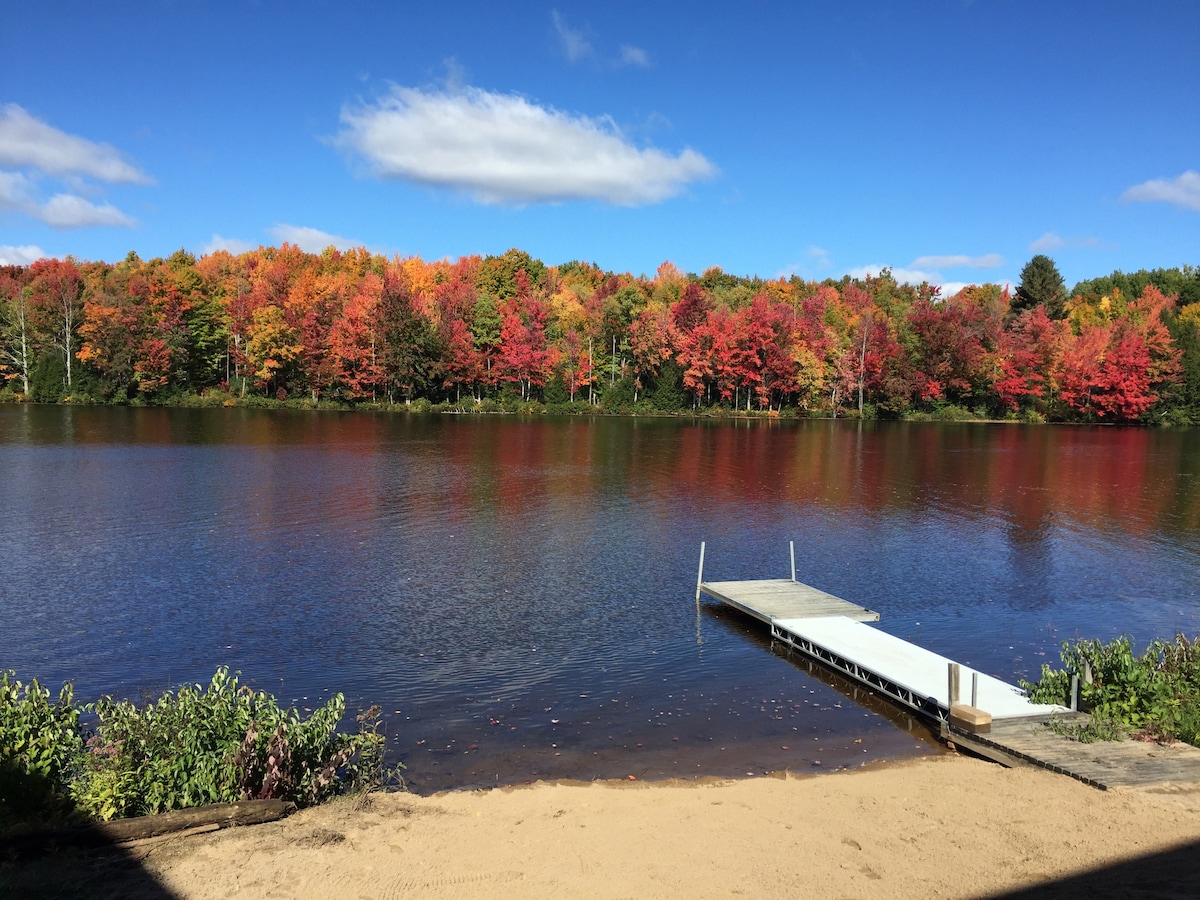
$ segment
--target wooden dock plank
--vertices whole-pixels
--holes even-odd
[[[1056,771],[1101,788],[1121,786],[1138,787],[1167,783],[1200,783],[1200,749],[1184,744],[1161,745],[1133,740],[1085,743],[1074,740],[1051,729],[1049,716],[995,723],[990,734],[971,735],[954,728],[945,729],[947,738],[962,747],[995,759],[998,753],[1011,759],[1010,764],[1028,764]]]
[[[787,579],[773,579],[750,581],[732,581],[701,583],[699,590],[770,625],[772,619],[841,616],[857,621],[879,621],[879,614],[805,584]]]

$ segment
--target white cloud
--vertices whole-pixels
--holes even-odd
[[[16,210],[58,229],[93,227],[128,227],[135,224],[133,219],[111,204],[93,202],[75,193],[59,192],[43,203],[39,198],[38,182],[48,177],[75,191],[88,193],[87,178],[112,183],[152,184],[153,180],[111,146],[66,133],[31,115],[16,103],[0,105],[0,165],[27,171],[0,170],[0,208]]]
[[[992,253],[981,256],[971,257],[966,255],[922,256],[913,261],[911,265],[914,269],[969,268],[995,268],[1003,265],[1004,260],[999,254]]]
[[[17,172],[9,172],[0,170],[0,208],[26,210],[33,202],[33,184],[26,176]]]
[[[340,251],[362,246],[362,242],[325,232],[314,228],[284,224],[277,224],[267,232],[280,241],[293,244],[308,253],[320,253],[329,246],[333,246]]]
[[[794,276],[798,276],[808,279],[814,277],[815,273],[826,272],[833,266],[830,251],[815,245],[811,245],[805,249],[805,262],[799,263],[792,263],[779,272],[776,277],[785,279]]]
[[[256,245],[237,239],[224,237],[214,232],[211,239],[202,249],[202,255],[209,255],[220,250],[226,251],[234,255],[238,255],[256,249]]]
[[[619,65],[632,66],[643,68],[647,68],[651,65],[647,52],[639,47],[631,45],[623,44],[620,49]]]
[[[555,29],[561,43],[563,52],[570,63],[575,63],[591,56],[593,52],[592,47],[581,32],[568,26],[565,19],[557,10],[552,10],[552,17]]]
[[[974,284],[971,282],[942,282],[940,285],[940,296],[943,298],[953,297],[965,288]]]
[[[1134,202],[1163,202],[1200,212],[1200,172],[1190,169],[1171,181],[1164,179],[1154,179],[1129,188],[1121,195],[1121,199]]]
[[[659,202],[679,193],[691,182],[716,176],[718,170],[707,158],[689,148],[674,156],[653,148],[640,149],[628,142],[610,120],[576,116],[531,103],[522,97],[469,88],[454,93],[397,87],[375,105],[344,109],[338,143],[363,156],[377,176],[461,190],[479,202],[498,204],[550,203],[574,200],[594,200],[617,205],[635,206]]]
[[[1059,235],[1053,232],[1046,232],[1041,237],[1030,243],[1029,248],[1031,251],[1040,252],[1052,251],[1062,248],[1067,243]]]
[[[827,249],[814,245],[810,245],[806,250],[806,257],[812,261],[819,269],[827,269],[832,265],[831,254]]]
[[[34,245],[13,246],[9,245],[0,245],[0,265],[12,265],[25,266],[45,257],[49,255],[39,247]]]
[[[1029,250],[1040,253],[1049,252],[1061,249],[1078,249],[1104,247],[1111,247],[1115,245],[1093,236],[1063,237],[1054,232],[1050,231],[1029,244]]]
[[[557,10],[552,10],[552,20],[562,53],[570,63],[575,64],[588,60],[597,61],[597,53],[583,32],[570,26],[563,15]],[[607,52],[604,59],[598,60],[602,65],[616,67],[631,67],[648,68],[650,64],[649,56],[643,48],[630,44],[621,44],[617,57],[609,59]]]
[[[49,225],[57,229],[69,229],[100,226],[110,226],[131,227],[136,223],[113,205],[107,204],[98,205],[76,195],[66,194],[56,194],[45,204],[28,209],[29,213]]]
[[[924,271],[907,268],[890,268],[891,273],[896,282],[902,284],[919,285],[923,283],[940,284],[942,280],[941,275],[934,271]],[[885,267],[876,263],[851,269],[849,273],[852,278],[877,277]]]
[[[34,117],[17,104],[10,103],[0,107],[0,165],[33,168],[58,176],[77,174],[93,177],[106,182],[149,184],[153,181],[126,159],[112,146],[65,133]]]
[[[953,296],[966,287],[980,282],[951,281],[946,279],[937,270],[915,268],[918,262],[936,260],[938,257],[923,257],[914,262],[913,268],[890,268],[891,274],[897,283],[917,286],[926,283],[940,288],[939,297],[946,298]],[[877,277],[885,267],[877,264],[873,264],[852,269],[849,273],[852,278]],[[957,257],[944,257],[941,259],[954,259]]]

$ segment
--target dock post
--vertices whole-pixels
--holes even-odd
[[[958,663],[952,662],[948,662],[948,709],[959,702],[960,672],[960,667]]]
[[[1071,682],[1070,710],[1074,712],[1078,711],[1078,701],[1079,675],[1076,673],[1072,673]]]
[[[790,541],[789,544],[791,563],[791,578],[792,582],[796,582],[796,568],[795,564],[794,541]]]
[[[978,709],[978,672],[973,671],[971,676],[972,680],[971,689],[971,706]]]
[[[699,567],[697,579],[696,596],[697,603],[699,602],[701,594],[701,588],[704,564],[705,546],[705,542],[702,541],[700,546]]]

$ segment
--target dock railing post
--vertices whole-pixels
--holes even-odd
[[[791,567],[791,581],[796,583],[796,569],[795,562],[794,541],[790,541],[789,544]]]
[[[696,602],[698,603],[700,599],[704,563],[705,547],[705,542],[702,541],[700,546],[699,565],[697,580],[696,595]]]
[[[971,677],[972,681],[971,688],[971,706],[978,709],[978,681],[979,673],[973,671]]]
[[[952,662],[948,662],[948,709],[958,703],[959,699],[960,673],[960,667],[958,663]]]

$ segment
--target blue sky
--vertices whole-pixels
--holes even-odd
[[[143,257],[294,242],[314,252],[331,243],[430,259],[522,249],[551,265],[581,258],[615,271],[651,275],[664,259],[695,273],[714,265],[736,275],[834,277],[891,267],[899,277],[943,283],[1012,282],[1034,252],[1053,257],[1068,283],[1113,271],[1200,263],[1200,57],[1191,45],[1200,29],[1200,3],[1096,1],[1073,10],[1064,3],[943,0],[939,2],[707,3],[567,3],[200,2],[193,0],[34,3],[0,0],[0,262],[23,263],[43,254],[115,261],[134,249]]]

